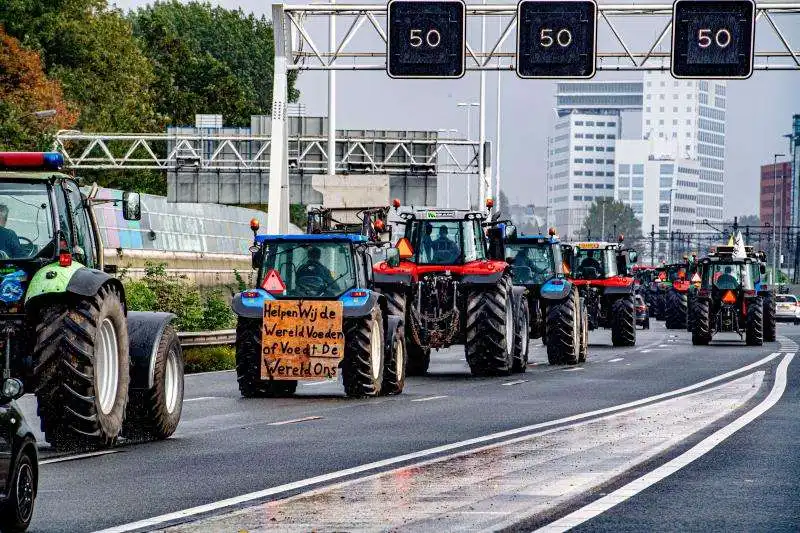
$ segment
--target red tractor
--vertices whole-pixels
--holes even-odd
[[[569,269],[568,278],[578,287],[587,309],[589,330],[603,327],[612,329],[612,342],[614,346],[634,346],[636,339],[636,325],[634,279],[629,272],[629,264],[636,262],[637,256],[635,251],[624,248],[620,237],[620,243],[598,242],[581,242],[562,245],[562,252],[565,264]]]
[[[528,315],[521,310],[525,304],[525,288],[513,286],[510,266],[504,261],[490,258],[485,228],[498,224],[486,220],[485,213],[450,209],[433,209],[399,213],[406,231],[396,245],[400,256],[400,265],[391,267],[385,260],[377,263],[373,269],[376,287],[386,296],[389,313],[405,317],[409,376],[426,374],[430,361],[431,349],[445,348],[455,344],[464,344],[466,359],[473,375],[504,375],[525,370],[527,350],[519,343],[528,336],[518,334],[528,327],[524,322]]]

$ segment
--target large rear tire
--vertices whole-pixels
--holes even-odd
[[[384,369],[381,393],[385,395],[390,395],[399,394],[403,391],[407,365],[405,333],[404,325],[400,322],[397,326],[386,346],[386,359]]]
[[[179,338],[173,327],[168,325],[164,330],[156,350],[156,358],[154,368],[154,387],[148,390],[132,392],[129,401],[125,435],[134,438],[163,440],[172,435],[178,426],[181,416],[184,391],[184,362]]]
[[[711,340],[712,336],[710,316],[710,302],[705,299],[695,298],[692,315],[692,341],[693,345],[708,345]]]
[[[94,297],[81,297],[68,294],[66,302],[46,305],[40,309],[34,352],[35,391],[38,402],[38,412],[46,439],[57,449],[69,450],[107,446],[112,445],[121,432],[125,416],[130,376],[129,344],[127,326],[122,298],[117,288],[110,284],[102,286]]]
[[[612,330],[612,342],[613,346],[621,347],[626,346],[635,346],[636,340],[635,300],[633,294],[620,298],[614,301],[611,307],[612,318],[611,322]]]
[[[517,325],[514,334],[514,347],[512,373],[523,373],[526,371],[529,358],[530,324],[530,314],[526,297],[520,299],[516,314],[517,320]]]
[[[580,346],[578,359],[579,363],[586,362],[588,353],[588,315],[585,302],[582,298],[580,301]]]
[[[685,329],[687,322],[687,295],[678,291],[671,287],[666,294],[666,300],[665,325],[667,329]]]
[[[763,345],[764,339],[764,319],[763,304],[760,296],[748,301],[746,316],[746,324],[745,341],[747,346],[759,346]]]
[[[495,285],[479,286],[469,291],[467,304],[465,355],[473,376],[495,375],[508,375],[512,368],[514,333],[515,324],[512,297],[512,283],[509,275],[504,274]]]
[[[346,319],[344,324],[345,344],[345,354],[342,363],[342,374],[345,393],[350,397],[367,397],[380,395],[384,377],[384,326],[381,308],[376,304],[368,315],[361,317]]]
[[[577,364],[579,360],[579,355],[581,337],[580,332],[580,323],[581,318],[579,314],[580,300],[577,289],[573,288],[569,296],[560,301],[552,302],[548,305],[547,330],[547,351],[548,361],[551,365],[564,364]]]
[[[406,296],[404,292],[381,289],[387,300],[387,309],[389,314],[402,317],[406,326],[404,327],[406,338],[405,346],[407,362],[406,371],[408,376],[421,376],[426,374],[429,368],[431,351],[429,347],[420,346],[415,340],[412,329],[414,327],[412,323],[407,309]]]
[[[239,317],[236,330],[236,366],[237,378],[240,394],[246,398],[284,397],[293,395],[297,387],[297,380],[261,380],[261,355],[262,351],[261,340],[262,321],[258,319]]]
[[[763,339],[766,342],[774,342],[776,339],[776,303],[771,293],[763,297],[764,330]]]

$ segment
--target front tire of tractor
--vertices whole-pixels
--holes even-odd
[[[467,298],[466,336],[465,353],[467,361],[474,376],[499,375],[508,375],[512,368],[515,320],[513,310],[511,277],[505,273],[495,285],[475,288],[470,291]]]
[[[113,285],[105,285],[92,297],[68,296],[66,302],[46,306],[40,309],[34,350],[36,385],[35,390],[38,402],[38,412],[46,439],[57,449],[73,450],[79,448],[92,448],[112,445],[121,432],[125,416],[130,376],[129,346],[127,324],[121,295]]]
[[[521,298],[517,310],[517,325],[514,334],[514,345],[512,373],[523,373],[526,371],[529,358],[530,322],[530,315],[527,303],[527,298]]]
[[[764,329],[763,340],[766,342],[774,342],[776,339],[776,315],[777,313],[775,300],[771,294],[763,297],[763,308],[764,320],[763,331]]]
[[[240,394],[245,398],[286,397],[293,395],[297,387],[297,380],[261,380],[261,339],[262,321],[258,319],[239,317],[236,330],[236,366],[237,378]]]
[[[564,364],[577,364],[579,360],[581,336],[580,327],[580,299],[577,289],[573,288],[570,294],[561,301],[553,302],[548,305],[547,328],[547,351],[548,361],[551,365]]]
[[[407,361],[406,372],[408,376],[421,376],[426,374],[428,370],[430,362],[430,348],[421,346],[415,341],[412,329],[414,327],[408,312],[406,302],[406,296],[403,292],[387,290],[382,290],[382,294],[386,297],[388,314],[392,315],[402,317],[406,325],[404,328],[406,336],[405,351]]]
[[[759,346],[763,345],[764,339],[764,316],[763,303],[761,297],[757,297],[749,301],[747,306],[746,319],[746,330],[745,341],[747,346]]]
[[[666,308],[665,317],[666,315],[665,325],[667,329],[685,329],[687,322],[687,295],[680,292],[671,287],[666,294]]]
[[[129,401],[125,435],[137,439],[152,439],[163,440],[172,435],[176,429],[181,417],[184,389],[184,362],[179,338],[173,327],[169,325],[164,330],[157,348],[154,369],[154,387],[149,390],[132,392]]]
[[[632,294],[621,298],[613,302],[611,307],[612,319],[612,343],[614,347],[634,346],[636,341],[635,301]]]
[[[345,354],[342,363],[342,375],[345,392],[349,397],[368,397],[380,395],[384,376],[384,329],[382,313],[380,307],[376,305],[367,316],[345,319]]]
[[[397,325],[392,338],[391,346],[387,346],[387,358],[385,362],[381,392],[384,395],[393,395],[402,393],[406,374],[407,364],[406,352],[405,329],[403,323]]]
[[[693,345],[708,345],[711,340],[712,335],[711,331],[710,310],[710,303],[708,300],[695,298],[692,315],[692,341]]]

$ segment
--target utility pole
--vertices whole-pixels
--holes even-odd
[[[776,202],[777,180],[777,161],[778,157],[784,157],[786,154],[774,154],[773,165],[773,184],[772,207],[772,234],[771,238],[772,242],[772,284],[776,284],[777,280],[776,234]]]
[[[336,72],[335,68],[328,71],[328,128],[327,149],[328,163],[327,170],[329,175],[335,175],[336,171]],[[336,16],[333,12],[329,17],[329,33],[328,38],[329,52],[332,54],[336,52]],[[331,3],[335,3],[335,0],[331,0]]]
[[[650,242],[650,252],[651,264],[654,265],[656,264],[655,255],[655,225],[651,223]]]
[[[500,205],[500,184],[501,178],[500,174],[501,166],[501,103],[501,80],[504,73],[498,70],[497,77],[497,92],[496,99],[497,103],[496,114],[496,145],[495,167],[495,186],[494,190],[495,202],[498,212],[501,207],[508,208]],[[498,34],[502,34],[503,27],[502,22],[502,18],[498,16]],[[502,61],[498,56],[498,67]]]
[[[486,114],[485,110],[486,94],[486,70],[480,70],[480,77],[479,108],[479,155],[478,159],[479,169],[479,202],[478,209],[482,210],[486,209],[485,204],[486,199],[491,193],[491,185],[486,183],[485,158],[485,152],[484,148],[486,141]],[[486,43],[486,15],[481,16],[481,53],[485,53]],[[486,0],[483,0],[482,4],[486,5]]]

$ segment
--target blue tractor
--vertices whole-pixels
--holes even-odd
[[[548,360],[550,364],[575,364],[586,360],[588,348],[588,326],[585,305],[576,287],[565,276],[561,252],[561,245],[554,229],[550,229],[548,235],[517,235],[515,231],[504,231],[503,257],[511,265],[513,286],[526,288],[524,303],[528,304],[520,311],[529,327],[517,329],[515,346],[524,347],[524,356],[527,361],[528,338],[542,338],[547,347]],[[490,242],[497,241],[490,236]]]
[[[287,235],[257,235],[258,224],[253,220],[254,244],[251,248],[253,268],[257,270],[257,286],[237,294],[232,301],[232,308],[238,317],[236,343],[236,366],[239,389],[242,397],[276,397],[293,395],[299,381],[341,377],[347,396],[362,397],[402,393],[406,372],[405,336],[403,318],[389,314],[385,296],[374,290],[373,273],[373,254],[380,252],[391,264],[399,264],[399,256],[396,250],[375,242],[360,234],[334,233]],[[302,372],[291,374],[276,372],[274,366],[267,365],[269,346],[262,346],[262,337],[270,326],[270,319],[266,312],[275,302],[296,301],[299,307],[308,302],[329,302],[342,310],[341,332],[334,332],[344,338],[343,355],[331,373],[322,377]],[[314,326],[314,317],[301,317],[297,319],[299,331]]]

